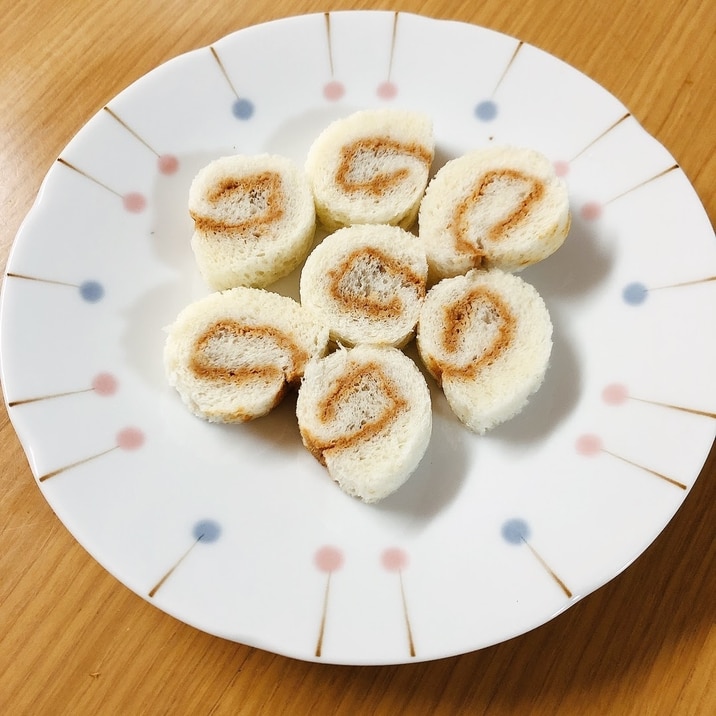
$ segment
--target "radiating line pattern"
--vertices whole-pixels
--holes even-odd
[[[402,610],[405,624],[408,647],[408,651],[411,657],[416,657],[416,652],[415,643],[408,608],[405,587],[403,577],[403,573],[408,563],[408,557],[405,551],[399,548],[391,547],[384,550],[381,556],[381,562],[383,566],[387,571],[396,573],[398,575]]]
[[[69,287],[77,289],[83,301],[90,303],[96,303],[102,300],[105,294],[105,290],[102,284],[94,280],[88,280],[79,284],[41,276],[35,276],[11,271],[6,274],[8,278],[25,280],[54,285]]]
[[[560,588],[567,598],[571,598],[573,595],[572,591],[550,566],[547,562],[536,549],[531,542],[531,530],[528,523],[523,518],[514,518],[508,520],[503,524],[501,532],[503,539],[513,545],[525,545],[547,573]]]
[[[123,194],[98,179],[86,171],[80,168],[61,157],[58,157],[57,162],[65,166],[121,199],[124,209],[131,213],[139,213],[143,212],[147,204],[146,198],[139,192],[131,192]]]
[[[378,85],[376,92],[379,97],[384,100],[392,100],[398,95],[398,87],[392,79],[393,65],[397,38],[398,26],[399,12],[393,13],[393,23],[392,27],[390,51],[388,65],[385,80]]]
[[[252,118],[255,110],[254,104],[248,99],[240,95],[227,69],[214,46],[210,46],[209,49],[229,87],[235,98],[231,109],[233,116],[240,120],[248,120]]]
[[[483,122],[491,122],[497,117],[499,110],[495,97],[513,65],[524,45],[523,41],[517,41],[515,48],[506,65],[499,77],[489,97],[482,100],[475,106],[474,111],[475,117]]]
[[[149,598],[154,598],[159,590],[186,559],[199,543],[209,544],[217,541],[221,535],[222,531],[220,524],[214,520],[210,519],[204,519],[197,522],[193,527],[192,534],[193,540],[190,545],[185,551],[160,578],[148,592]]]
[[[329,603],[331,580],[333,573],[341,568],[344,562],[344,557],[341,550],[331,545],[324,545],[315,552],[314,559],[314,564],[320,571],[326,574],[326,580],[324,592],[318,636],[314,653],[316,657],[321,657],[323,652],[323,647]]]
[[[8,406],[11,408],[31,403],[35,403],[47,400],[92,392],[101,396],[107,396],[114,395],[118,387],[118,383],[115,377],[108,373],[98,373],[92,380],[89,386],[78,388],[74,390],[37,396],[21,399],[8,401]]]
[[[142,447],[145,441],[144,433],[139,429],[135,427],[125,427],[116,434],[115,443],[104,449],[46,473],[39,477],[39,482],[43,482],[58,475],[66,472],[74,468],[95,460],[116,450],[134,451]]]
[[[673,164],[663,170],[632,186],[624,190],[602,202],[586,202],[580,209],[580,214],[582,218],[589,221],[593,221],[599,219],[607,206],[629,194],[655,181],[673,171],[679,169],[678,164]]]
[[[179,161],[176,156],[169,154],[160,154],[157,150],[113,110],[109,106],[105,106],[104,111],[110,116],[145,147],[156,156],[158,168],[161,173],[166,175],[175,174],[179,167]]]
[[[589,457],[604,454],[608,455],[672,485],[683,490],[687,490],[687,485],[676,479],[628,458],[606,447],[602,439],[599,435],[592,433],[586,433],[579,436],[576,441],[575,445],[577,452],[581,455]]]

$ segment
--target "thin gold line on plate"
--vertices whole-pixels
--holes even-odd
[[[61,157],[58,157],[57,162],[66,166],[103,188],[121,198],[122,198],[121,194],[107,185],[97,179],[83,170],[77,167]]]
[[[40,282],[43,283],[66,286],[78,288],[78,284],[62,281],[23,274],[9,272],[5,275],[8,277]]]
[[[683,483],[645,466],[624,457],[602,447],[601,451],[625,463],[638,468],[646,472],[683,490],[687,490],[687,486]]]
[[[523,541],[541,565],[555,581],[569,599],[573,596],[571,591],[562,580],[547,563],[532,545],[523,537]]]
[[[570,163],[575,161],[579,157],[623,122],[633,115],[628,112],[620,118],[587,144],[569,160]]]
[[[320,657],[322,654],[322,650],[328,606],[329,598],[330,586],[332,571],[328,571],[327,576],[324,594],[321,618],[318,637],[315,652],[315,657]]]
[[[662,407],[690,414],[716,419],[716,412],[701,410],[653,400],[632,396],[628,396],[633,400],[644,403]]]
[[[126,130],[148,149],[158,157],[159,153],[119,116],[106,105],[103,109]]]
[[[333,53],[332,44],[331,27],[330,12],[326,12],[324,13],[327,43],[328,57],[330,73],[331,78],[335,77],[334,76],[334,70]]]
[[[398,20],[399,12],[394,12],[390,51],[387,78],[388,83],[391,80],[393,65],[397,34]]]
[[[503,82],[508,72],[511,68],[524,44],[524,41],[519,41],[511,57],[502,73],[499,78],[494,88],[491,96],[495,97],[494,96]]]
[[[227,71],[223,63],[219,57],[217,52],[213,46],[210,46],[209,48],[222,73],[230,87],[237,99],[240,98],[238,93],[234,85],[231,80]]]
[[[39,478],[39,482],[43,482],[68,470],[86,463],[111,452],[119,448],[118,444],[98,453],[90,456],[57,469],[43,475]]]
[[[186,558],[198,543],[202,537],[198,537],[179,559],[160,579],[152,588],[148,593],[148,596],[153,598],[157,592],[178,567]]]
[[[64,392],[51,394],[7,402],[9,407],[14,407],[55,398],[70,396],[93,391],[93,387]]]
[[[406,595],[402,573],[400,569],[398,572],[402,605],[408,640],[409,652],[411,657],[416,657],[416,652],[412,630],[408,611]]]
[[[646,185],[654,181],[679,168],[678,163],[671,166],[653,176],[637,184],[604,202],[603,205],[605,206]]]

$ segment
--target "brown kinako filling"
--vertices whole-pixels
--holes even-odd
[[[312,454],[325,466],[325,452],[332,450],[344,450],[370,438],[384,430],[394,421],[396,415],[407,408],[408,404],[393,381],[388,378],[378,363],[372,361],[364,363],[353,364],[346,373],[335,381],[317,406],[317,417],[319,422],[325,425],[335,420],[339,409],[355,400],[362,399],[361,393],[381,394],[387,404],[379,413],[364,415],[351,432],[345,433],[332,440],[322,440],[306,431],[303,432],[304,442]]]
[[[510,309],[498,294],[485,287],[477,286],[464,296],[444,308],[441,338],[441,346],[445,353],[444,357],[430,361],[430,367],[439,382],[445,377],[473,379],[486,365],[492,364],[510,345],[514,339],[516,321]],[[495,333],[492,341],[473,359],[463,364],[451,363],[451,357],[457,357],[472,331],[478,330],[479,324],[491,325]]]
[[[472,191],[459,202],[455,209],[449,226],[454,238],[456,249],[462,254],[473,257],[473,266],[479,267],[485,254],[481,242],[483,238],[492,241],[498,241],[505,238],[509,231],[526,219],[533,206],[540,201],[546,191],[544,185],[539,179],[526,175],[515,169],[506,168],[486,172],[477,182]],[[519,183],[527,189],[526,194],[506,216],[491,226],[484,237],[470,237],[469,213],[481,202],[486,200],[486,193],[495,182]]]
[[[206,196],[210,203],[216,205],[222,203],[226,205],[226,213],[232,213],[231,204],[242,201],[251,208],[251,215],[239,221],[233,221],[204,216],[194,212],[190,213],[195,222],[195,226],[198,230],[237,234],[258,237],[266,231],[270,225],[282,218],[284,214],[285,198],[280,175],[275,172],[266,171],[241,177],[226,178]]]
[[[295,383],[300,377],[300,369],[308,359],[308,355],[300,348],[283,332],[271,326],[248,326],[232,319],[220,319],[211,324],[195,341],[189,365],[192,372],[199,378],[243,384],[252,380],[276,381],[280,380],[287,383]],[[279,364],[267,365],[244,363],[239,359],[234,366],[223,365],[209,356],[214,344],[233,339],[237,341],[271,341],[287,359],[285,368]],[[249,356],[251,351],[245,351]]]
[[[381,159],[386,156],[402,155],[417,159],[428,168],[432,160],[432,154],[423,146],[417,143],[405,143],[386,137],[367,137],[355,141],[342,147],[340,160],[335,177],[336,182],[343,191],[350,194],[363,193],[378,197],[408,177],[410,172],[408,168],[402,168],[391,171],[375,172],[368,178],[355,178],[358,173],[355,168],[367,156],[369,161]]]
[[[350,253],[334,268],[328,274],[330,279],[328,289],[330,296],[344,308],[350,311],[359,311],[367,315],[382,318],[401,314],[403,303],[397,295],[391,291],[392,287],[381,287],[377,285],[378,281],[371,281],[372,276],[388,274],[395,288],[399,285],[412,289],[418,298],[425,296],[425,286],[420,277],[391,257],[373,247],[364,247]],[[364,274],[368,280],[362,280],[358,274]]]

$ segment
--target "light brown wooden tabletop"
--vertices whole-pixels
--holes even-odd
[[[716,714],[716,508],[716,451],[712,453],[682,508],[650,548],[625,572],[554,620],[529,633],[481,651],[432,662],[384,667],[351,667],[304,663],[207,635],[168,616],[116,581],[77,544],[43,499],[3,407],[0,422],[0,708],[2,714],[428,714],[612,714],[657,715]],[[0,260],[3,270],[14,237],[52,163],[89,118],[131,82],[177,54],[207,45],[234,30],[282,16],[339,9],[390,9],[466,21],[510,34],[566,60],[616,95],[651,134],[667,147],[694,185],[712,220],[716,214],[716,4],[707,0],[495,0],[452,2],[445,0],[348,1],[280,0],[141,0],[34,0],[0,0],[0,207]]]

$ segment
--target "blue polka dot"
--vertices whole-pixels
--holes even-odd
[[[193,531],[193,535],[196,540],[209,543],[217,540],[221,533],[221,528],[219,524],[212,520],[201,520],[194,525]]]
[[[92,303],[100,301],[104,295],[104,289],[101,284],[95,281],[87,281],[82,283],[79,288],[81,296],[85,301]]]
[[[523,519],[511,519],[504,523],[501,531],[504,539],[511,544],[520,544],[529,537],[530,532],[528,524]]]
[[[247,120],[251,118],[254,112],[254,106],[249,100],[243,99],[238,99],[233,103],[232,112],[235,117],[242,120]]]
[[[498,110],[497,105],[493,100],[486,100],[477,104],[474,111],[477,118],[483,121],[492,121],[497,115]]]
[[[624,289],[622,294],[623,299],[627,304],[634,305],[640,305],[646,300],[648,289],[643,284],[636,282],[628,284]]]

